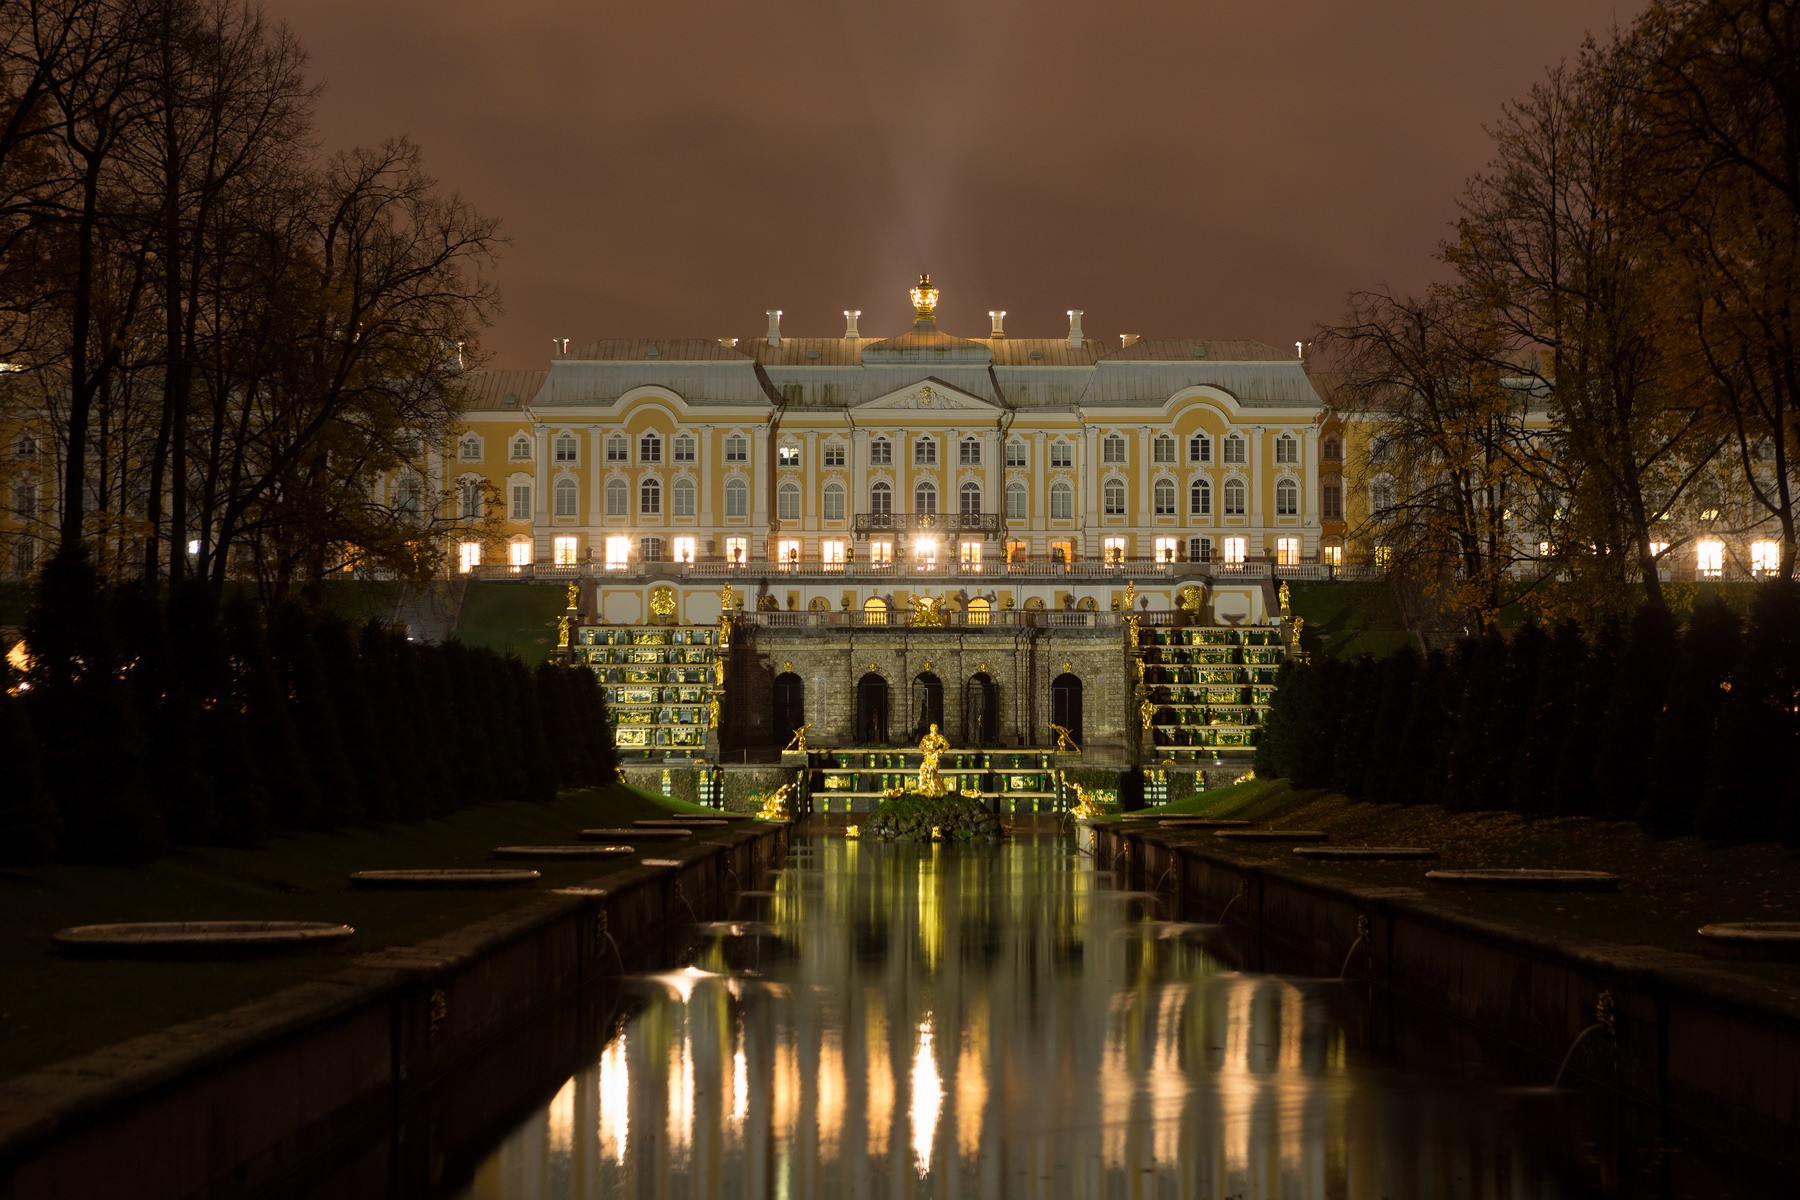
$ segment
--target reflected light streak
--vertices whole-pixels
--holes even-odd
[[[1179,1161],[1183,1111],[1190,1089],[1187,1073],[1180,1059],[1180,1031],[1189,991],[1185,986],[1170,985],[1163,988],[1158,1004],[1155,1041],[1145,1083],[1153,1120],[1152,1143],[1152,1161],[1159,1164],[1174,1165]]]
[[[749,1099],[748,1072],[743,1030],[740,1022],[737,1043],[732,1061],[731,1090],[732,1096],[731,1123],[740,1130],[747,1118]]]
[[[871,996],[867,1011],[865,1028],[867,1061],[866,1082],[867,1098],[868,1152],[871,1157],[882,1157],[887,1154],[895,1104],[895,1086],[887,1043],[885,1014],[878,996]]]
[[[837,1157],[846,1099],[843,1055],[838,1032],[833,1028],[822,1033],[817,1080],[817,1096],[819,1151],[822,1158],[829,1160]]]
[[[669,1065],[667,1122],[670,1147],[676,1154],[684,1154],[691,1148],[695,1111],[695,1077],[691,1037],[683,1035],[670,1049]]]
[[[965,1165],[972,1164],[979,1154],[988,1094],[988,1090],[982,1053],[971,1039],[963,1047],[958,1059],[956,1104],[957,1116],[957,1139],[960,1158]]]
[[[628,1147],[630,1086],[626,1036],[621,1034],[602,1051],[599,1066],[599,1135],[601,1156],[611,1155],[620,1166],[624,1164]]]
[[[570,1154],[573,1146],[576,1080],[573,1076],[563,1084],[550,1103],[548,1110],[548,1127],[549,1147],[553,1156],[566,1156]]]
[[[1134,1085],[1128,1061],[1127,1029],[1132,1019],[1133,1001],[1129,993],[1120,993],[1114,996],[1109,1014],[1107,1038],[1102,1051],[1098,1074],[1099,1111],[1104,1119],[1101,1136],[1101,1156],[1103,1164],[1111,1169],[1123,1167],[1126,1161],[1130,1109]]]
[[[919,1175],[923,1177],[930,1172],[933,1146],[944,1095],[941,1077],[935,1061],[931,1021],[929,1017],[919,1023],[914,1063],[911,1075],[911,1108],[912,1144]]]
[[[771,1133],[777,1140],[784,1141],[792,1136],[799,1106],[800,1088],[796,1052],[792,1040],[784,1039],[775,1046],[773,1069],[771,1108]]]

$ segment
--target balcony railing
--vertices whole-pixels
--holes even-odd
[[[603,563],[482,565],[470,571],[471,578],[558,580],[595,577],[604,579],[739,580],[772,578],[887,579],[920,577],[974,579],[1152,580],[1259,579],[1280,580],[1360,580],[1381,578],[1383,569],[1371,563],[1332,564],[1313,561],[1284,565],[1260,558],[1237,562],[1171,561],[1146,558],[1006,561],[995,556],[971,563],[946,555],[920,561],[908,555],[884,564],[856,558],[846,562],[792,561],[754,559],[741,563],[715,560],[692,562],[632,560],[612,567]]]
[[[900,535],[911,533],[938,532],[950,534],[978,534],[986,538],[997,538],[1003,531],[1003,523],[999,513],[929,513],[909,512],[905,513],[857,513],[853,520],[853,532],[857,538],[864,539],[872,534],[885,533]]]

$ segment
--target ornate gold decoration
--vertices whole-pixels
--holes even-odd
[[[1079,820],[1091,820],[1105,815],[1105,810],[1097,801],[1094,795],[1080,784],[1070,781],[1066,786],[1076,794],[1077,802],[1069,811],[1070,817]]]
[[[1073,666],[1072,661],[1068,659],[1064,659],[1062,663],[1062,668],[1065,673],[1073,673]]]
[[[758,610],[765,612],[780,611],[778,602],[772,593],[765,592],[758,598]]]
[[[1291,595],[1288,583],[1284,580],[1280,585],[1278,591],[1278,598],[1281,613],[1285,615],[1290,611],[1290,601]]]
[[[724,683],[725,671],[725,661],[721,658],[714,660],[713,667],[714,683],[716,687],[722,687]]]
[[[571,619],[569,615],[565,614],[558,617],[558,648],[568,648],[570,644],[570,635]]]
[[[922,796],[939,797],[945,795],[948,789],[940,774],[938,766],[942,752],[948,749],[951,744],[940,733],[937,723],[932,723],[927,734],[921,740],[918,747],[922,754],[918,790]]]
[[[1124,621],[1128,646],[1131,650],[1136,651],[1139,645],[1139,617],[1134,613],[1128,613]]]
[[[785,821],[789,819],[786,800],[795,785],[791,782],[782,785],[766,796],[761,808],[757,814],[757,819],[766,820]]]
[[[986,674],[989,673],[989,665],[984,661],[978,663],[978,673]]]
[[[793,664],[791,660],[784,660],[783,665],[783,673],[792,673],[793,669]]]
[[[734,594],[732,585],[727,581],[722,588],[720,600],[722,613],[728,614],[734,609]]]
[[[1192,618],[1198,618],[1202,604],[1203,591],[1199,586],[1190,584],[1180,589],[1177,594],[1177,606]]]
[[[708,702],[708,728],[715,729],[719,728],[720,712],[720,702],[716,696]]]
[[[649,606],[653,621],[660,623],[673,622],[677,609],[676,593],[672,587],[660,586],[653,589]]]
[[[850,824],[845,827],[844,837],[854,840],[860,838],[860,826],[856,824]]]
[[[1147,699],[1139,704],[1139,713],[1144,731],[1150,731],[1156,709],[1156,705],[1151,701]]]
[[[913,608],[912,625],[924,627],[937,627],[944,625],[944,616],[940,600],[930,596],[915,593],[910,600]]]
[[[866,671],[867,673],[880,674],[880,672],[877,664],[871,661],[867,666]]]
[[[568,586],[566,594],[566,608],[572,611],[578,609],[580,586],[578,582],[571,582]]]
[[[806,741],[806,733],[811,727],[811,722],[800,726],[796,729],[790,741],[782,750],[787,751],[807,752],[809,748]]]
[[[933,664],[928,658],[923,663],[921,668],[922,672],[929,672],[933,670]]]
[[[1306,620],[1303,617],[1295,616],[1292,621],[1292,644],[1297,649],[1300,645],[1301,634]]]
[[[1080,755],[1080,748],[1073,739],[1070,731],[1064,726],[1052,723],[1049,728],[1056,734],[1058,744],[1055,749],[1059,752],[1066,752],[1071,751]]]
[[[910,298],[914,306],[916,318],[920,320],[934,320],[935,308],[939,299],[939,290],[931,284],[928,273],[922,273],[916,286],[910,290]]]
[[[1134,581],[1128,579],[1124,592],[1124,608],[1129,611],[1135,606],[1136,591]]]

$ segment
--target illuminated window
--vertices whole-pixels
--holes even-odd
[[[1247,491],[1245,483],[1238,479],[1230,479],[1223,486],[1223,515],[1228,516],[1244,516],[1246,511]]]
[[[1275,445],[1275,460],[1278,465],[1293,465],[1299,463],[1299,441],[1291,434],[1283,433],[1276,438]]]
[[[697,547],[697,539],[692,536],[681,536],[673,539],[673,561],[684,564],[691,564],[695,562]]]
[[[1232,433],[1227,435],[1224,441],[1222,452],[1222,461],[1228,465],[1243,465],[1246,461],[1246,441],[1240,434]]]
[[[1072,466],[1073,448],[1071,443],[1065,440],[1059,439],[1051,443],[1050,450],[1050,464],[1052,468],[1068,468]]]
[[[1701,578],[1718,578],[1722,576],[1724,546],[1722,542],[1714,539],[1705,539],[1696,543],[1696,562],[1697,576]]]
[[[801,492],[799,486],[790,480],[780,485],[777,494],[777,518],[784,521],[796,521],[800,520],[801,504]]]
[[[1153,464],[1174,464],[1176,460],[1176,443],[1173,437],[1165,433],[1157,435],[1153,440]]]
[[[845,515],[845,491],[841,484],[833,482],[826,485],[823,491],[822,517],[827,520],[843,520]]]
[[[648,432],[640,437],[639,448],[639,463],[644,464],[660,464],[662,460],[662,440],[655,432]]]
[[[675,481],[671,487],[671,511],[675,517],[692,517],[696,515],[697,499],[697,487],[692,479],[682,478]]]
[[[1211,484],[1206,479],[1195,479],[1190,486],[1189,509],[1191,516],[1211,516],[1212,500]]]
[[[963,571],[980,572],[982,565],[982,546],[980,542],[972,541],[964,541],[958,544],[958,560],[959,566]]]
[[[1159,537],[1154,540],[1153,546],[1155,562],[1164,563],[1171,563],[1177,561],[1179,556],[1179,544],[1178,539],[1171,537]]]
[[[961,439],[959,446],[959,465],[966,466],[979,466],[982,461],[982,446],[979,440],[972,437]]]
[[[1779,568],[1780,550],[1778,542],[1769,540],[1760,540],[1750,544],[1752,575],[1761,576],[1770,576],[1776,574]]]
[[[532,564],[533,559],[533,547],[531,542],[527,540],[517,540],[510,543],[508,549],[508,562],[510,567],[519,568]]]
[[[1020,439],[1009,439],[1005,448],[1005,465],[1009,468],[1026,468],[1028,461],[1026,443]]]
[[[574,566],[577,561],[577,538],[572,536],[557,536],[553,542],[553,560],[556,566]]]
[[[558,478],[554,486],[554,515],[558,517],[575,517],[577,508],[578,488],[574,479],[569,477]],[[622,512],[623,498],[621,494],[620,503]]]
[[[661,514],[661,485],[657,479],[647,478],[640,483],[640,515],[655,516]]]
[[[1392,547],[1384,545],[1377,545],[1374,552],[1374,563],[1380,570],[1386,570],[1391,563],[1392,555]]]
[[[1176,509],[1176,486],[1172,479],[1162,478],[1155,481],[1153,488],[1153,511],[1156,516],[1174,516]]]
[[[1115,565],[1123,563],[1126,555],[1127,539],[1121,536],[1106,537],[1103,542],[1103,558],[1106,563]]]
[[[527,483],[516,483],[511,486],[511,497],[510,516],[512,520],[530,520],[532,513],[532,486]]]
[[[1188,460],[1190,464],[1209,464],[1212,460],[1212,444],[1209,436],[1202,434],[1197,434],[1190,437],[1188,443]]]
[[[1107,516],[1124,516],[1126,509],[1126,488],[1122,480],[1115,478],[1107,480],[1103,486],[1103,513]]]
[[[1074,551],[1072,542],[1065,540],[1054,540],[1047,545],[1053,562],[1066,565],[1073,562]]]
[[[746,517],[748,510],[748,486],[744,480],[735,478],[727,481],[724,492],[726,517]]]
[[[1297,483],[1290,479],[1279,480],[1276,486],[1276,515],[1281,516],[1297,516],[1299,511],[1299,488]]]
[[[1028,518],[1028,487],[1022,480],[1013,480],[1007,484],[1005,491],[1005,513],[1008,520],[1022,521]]]
[[[874,625],[882,625],[887,623],[887,604],[879,597],[871,597],[864,602],[863,609],[864,623]]]
[[[1292,566],[1298,564],[1300,559],[1300,539],[1293,537],[1281,537],[1276,539],[1276,560],[1278,565]]]
[[[1026,561],[1029,556],[1029,542],[1024,540],[1008,540],[1005,544],[1005,561],[1009,563]]]
[[[891,566],[893,561],[893,543],[885,540],[870,541],[868,554],[871,565],[878,567],[884,567]]]
[[[937,491],[935,486],[930,480],[922,481],[916,486],[914,494],[914,512],[920,514],[935,514],[937,510]]]
[[[846,543],[841,540],[826,540],[821,543],[821,561],[828,567],[842,568],[846,560]]]
[[[607,438],[605,448],[605,461],[612,463],[625,463],[629,461],[629,450],[628,439],[621,433],[615,432]]]
[[[967,481],[959,488],[959,512],[962,516],[969,517],[979,516],[982,511],[982,494],[980,485],[973,481]]]
[[[1670,543],[1663,541],[1653,541],[1649,543],[1649,550],[1652,558],[1659,558],[1665,554],[1669,549]]]
[[[1050,491],[1050,515],[1052,519],[1067,520],[1073,519],[1073,487],[1065,481],[1058,481],[1052,484]]]
[[[462,542],[459,546],[459,572],[465,574],[480,565],[482,556],[480,542]]]
[[[823,449],[823,466],[828,467],[844,467],[846,462],[846,446],[841,442],[832,441],[826,443]]]
[[[676,463],[693,463],[697,461],[697,445],[696,440],[691,434],[680,433],[673,439],[672,454],[672,461]]]
[[[478,436],[471,434],[461,439],[459,443],[459,459],[463,461],[479,461],[482,456],[482,443]]]
[[[1223,561],[1228,564],[1242,564],[1245,560],[1247,543],[1244,537],[1227,537],[1222,539]]]
[[[785,441],[778,446],[777,455],[777,466],[783,468],[798,468],[801,463],[801,451],[797,442]]]
[[[740,434],[729,434],[724,441],[724,457],[726,462],[744,463],[748,461],[748,439]]]
[[[734,566],[743,566],[747,561],[748,539],[740,536],[726,537],[724,542],[725,558],[727,563]]]
[[[870,495],[870,510],[873,515],[890,515],[893,510],[891,486],[884,481],[878,481],[872,485]]]
[[[914,540],[912,547],[912,560],[917,568],[928,571],[936,568],[940,547],[937,539],[929,536],[920,536]]]
[[[605,515],[612,517],[624,517],[628,511],[628,485],[623,478],[614,478],[607,481],[604,492]]]
[[[511,459],[516,460],[529,460],[532,456],[531,440],[525,435],[519,435],[512,440],[511,447]]]
[[[1334,544],[1322,547],[1321,553],[1323,562],[1334,567],[1341,566],[1343,561],[1343,546]]]
[[[936,441],[930,437],[920,437],[914,443],[914,466],[935,466],[938,461]]]
[[[605,567],[610,570],[621,570],[629,567],[631,544],[631,538],[623,536],[612,536],[605,539],[604,545]]]
[[[870,443],[869,452],[869,463],[873,466],[879,466],[892,465],[892,445],[888,438],[882,437],[877,437]]]
[[[777,562],[779,567],[785,570],[799,567],[801,555],[801,542],[797,539],[780,539],[777,544]]]

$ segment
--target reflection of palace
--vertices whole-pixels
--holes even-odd
[[[935,288],[920,280],[912,328],[892,338],[862,338],[852,313],[844,337],[785,338],[772,312],[767,336],[753,340],[604,341],[554,359],[545,372],[488,372],[458,449],[459,467],[500,489],[516,530],[504,546],[467,546],[463,565],[482,574],[583,575],[581,637],[608,637],[658,622],[699,634],[717,627],[726,581],[744,610],[729,662],[723,745],[777,749],[809,721],[813,745],[912,744],[936,721],[957,746],[1050,747],[1061,724],[1097,763],[1130,761],[1142,695],[1121,621],[1128,606],[1147,625],[1257,629],[1274,619],[1269,566],[1316,561],[1320,548],[1319,464],[1322,406],[1299,360],[1255,342],[1125,339],[1117,346],[1086,337],[1077,311],[1062,338],[1007,338],[998,312],[987,338],[960,338],[937,328]],[[705,742],[697,682],[607,652],[602,676],[635,690],[613,695],[633,748],[680,750]]]

